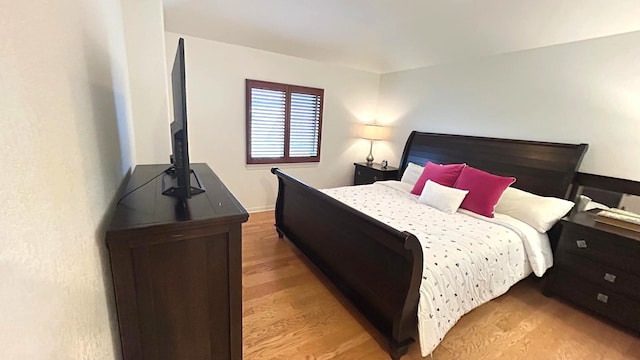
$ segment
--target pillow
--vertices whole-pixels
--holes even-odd
[[[553,197],[545,197],[537,195],[512,187],[506,189],[496,206],[496,212],[508,215],[521,221],[526,223],[541,233],[548,231],[557,221],[569,212],[574,205],[573,202]]]
[[[423,171],[424,167],[418,165],[410,162],[407,166],[402,176],[401,181],[401,182],[411,184],[413,187],[421,175]]]
[[[421,194],[427,180],[431,180],[440,184],[441,185],[449,187],[453,187],[461,171],[467,164],[453,164],[443,165],[427,162],[421,175],[415,184],[411,192],[412,194],[419,195]]]
[[[425,204],[449,214],[453,214],[457,211],[468,192],[468,191],[453,188],[441,185],[431,180],[427,180],[419,199],[418,198],[418,203]]]
[[[460,207],[486,217],[493,218],[494,210],[497,203],[505,189],[511,185],[516,179],[512,177],[504,177],[496,175],[469,166],[465,166],[462,170],[454,187],[458,189],[468,190],[469,194],[465,198]]]

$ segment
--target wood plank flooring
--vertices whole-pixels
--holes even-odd
[[[243,336],[244,360],[287,359],[320,359],[379,360],[390,359],[379,343],[385,344],[361,315],[286,241],[278,238],[274,226],[273,212],[251,213],[248,223],[243,226]],[[516,285],[506,294],[468,313],[453,328],[434,352],[432,358],[438,360],[461,359],[640,359],[640,338],[637,333],[632,333],[556,298],[547,298],[540,293],[541,281],[531,277]],[[422,359],[416,342],[403,360]]]

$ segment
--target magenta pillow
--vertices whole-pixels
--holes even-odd
[[[459,207],[493,219],[495,207],[502,194],[516,179],[512,177],[504,177],[496,175],[469,166],[465,166],[462,170],[454,187],[463,190],[468,190],[469,192]]]
[[[427,180],[433,181],[441,185],[449,187],[453,187],[457,180],[462,170],[467,164],[452,164],[444,165],[427,162],[421,175],[415,184],[411,192],[412,194],[419,195],[421,194]]]

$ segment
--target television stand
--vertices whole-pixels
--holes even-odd
[[[177,185],[177,179],[175,176],[175,168],[173,166],[165,171],[165,175],[169,175],[170,179],[168,182],[165,180],[166,176],[163,176],[162,181],[162,194],[167,196],[180,197],[184,197],[183,192],[181,187]],[[203,193],[206,191],[203,185],[194,170],[190,168],[191,184],[197,184],[197,186],[191,186],[191,195],[195,195]]]
[[[178,200],[161,194],[161,178],[156,179],[133,193],[116,206],[111,223],[107,228],[106,237],[113,280],[123,360],[156,359],[242,360],[242,225],[248,218],[247,212],[211,169],[205,164],[191,164],[208,192],[191,198]],[[137,165],[123,191],[130,191],[168,167],[163,165]]]

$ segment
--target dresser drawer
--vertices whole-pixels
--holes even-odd
[[[635,275],[640,275],[640,242],[619,237],[615,235],[593,229],[584,229],[578,226],[571,226],[563,230],[559,246],[559,252],[566,252],[590,259],[602,264],[612,266],[628,272]]]
[[[617,293],[609,291],[600,286],[584,280],[572,274],[557,268],[554,272],[555,282],[562,285],[557,285],[554,291],[560,295],[584,307],[607,317],[623,325],[640,332],[640,301],[635,301]]]
[[[564,252],[559,254],[554,268],[570,272],[599,286],[609,291],[613,291],[633,299],[640,301],[640,276],[633,275],[612,266],[598,263],[588,259],[568,252]]]

